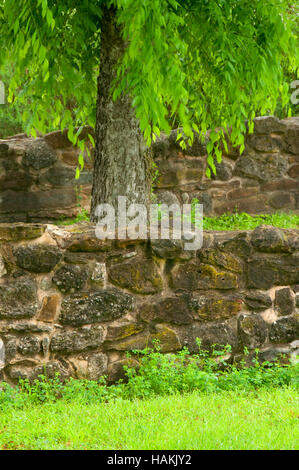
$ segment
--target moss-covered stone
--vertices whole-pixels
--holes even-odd
[[[38,244],[34,245],[20,246],[13,251],[18,266],[28,271],[36,273],[45,273],[49,272],[57,265],[60,260],[62,255],[59,249],[55,246],[48,245],[44,244]]]
[[[106,341],[116,341],[122,339],[124,339],[137,334],[143,331],[144,331],[145,327],[143,324],[139,323],[130,323],[132,322],[118,325],[112,325],[108,326],[107,330]]]
[[[41,224],[34,224],[16,223],[12,224],[0,223],[0,242],[15,242],[35,239],[42,236],[45,230],[46,226]]]
[[[120,287],[128,289],[133,292],[139,294],[154,294],[161,291],[163,287],[163,282],[156,263],[150,259],[138,259],[134,258],[121,262],[111,263],[108,269],[108,277],[110,282]]]
[[[167,326],[163,325],[156,325],[155,332],[152,333],[146,332],[125,338],[119,341],[114,342],[110,342],[105,343],[106,350],[107,349],[118,351],[123,351],[142,350],[148,347],[153,347],[155,340],[157,340],[160,348],[160,352],[167,352],[176,351],[181,349],[181,344],[177,335],[176,332]]]
[[[198,256],[202,263],[208,264],[214,266],[218,266],[232,272],[241,273],[243,269],[243,266],[240,260],[239,260],[234,256],[228,253],[223,252],[216,250],[211,249],[209,250],[198,251]]]
[[[243,303],[241,298],[228,297],[208,296],[205,295],[192,299],[192,307],[195,320],[208,321],[224,320],[235,316],[241,311]]]
[[[185,264],[176,265],[172,271],[171,276],[171,282],[173,287],[176,291],[183,290],[196,291],[194,290],[217,289],[223,290],[232,289],[236,289],[238,286],[238,280],[236,274],[223,271],[219,271],[212,265],[202,264],[194,260],[189,263]]]
[[[197,341],[200,340],[200,349],[211,351],[215,345],[222,346],[230,345],[233,350],[237,350],[238,342],[237,334],[236,330],[226,323],[216,322],[218,323],[196,323],[188,327],[180,332],[179,335],[182,346],[186,346],[191,353],[198,353],[199,349]]]
[[[274,253],[279,252],[290,252],[290,247],[288,246],[286,234],[278,228],[270,226],[260,226],[255,229],[252,234],[251,238],[251,242],[255,249],[262,252]]]

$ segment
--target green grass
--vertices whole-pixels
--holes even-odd
[[[299,215],[290,213],[280,213],[260,215],[252,216],[246,213],[236,214],[224,214],[218,217],[213,218],[211,217],[204,217],[203,226],[205,230],[214,230],[218,231],[225,230],[251,230],[263,224],[281,228],[299,228]]]
[[[240,230],[251,230],[263,224],[281,228],[299,228],[299,215],[292,213],[279,213],[252,216],[246,213],[236,214],[238,213],[230,214],[226,214],[216,217],[203,217],[203,229],[206,230],[225,231]],[[76,218],[61,220],[56,225],[71,225],[83,221],[89,221],[89,215],[87,211],[83,210],[78,214]]]
[[[299,445],[299,396],[292,387],[281,389],[264,390],[248,392],[228,392],[209,394],[195,392],[187,395],[177,395],[130,401],[119,398],[106,403],[92,403],[88,404],[74,401],[66,402],[62,400],[52,403],[38,404],[16,410],[12,407],[2,410],[0,416],[0,449],[52,450],[57,449],[128,449],[132,450],[137,449],[182,449],[298,449]]]
[[[211,356],[200,348],[198,339],[199,353],[192,356],[186,348],[175,354],[161,354],[158,347],[132,353],[139,363],[138,367],[125,367],[127,380],[108,387],[104,377],[99,382],[70,379],[63,384],[57,376],[51,379],[41,376],[32,383],[21,379],[19,387],[13,388],[7,384],[0,384],[0,449],[103,449],[146,449],[150,450],[161,449],[299,449],[299,364],[268,363],[259,364],[257,351],[252,366],[227,364],[225,359],[229,346],[223,348],[215,347]]]

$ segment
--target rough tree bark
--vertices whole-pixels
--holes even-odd
[[[98,80],[98,91],[96,125],[96,146],[91,207],[91,220],[96,221],[95,211],[98,204],[107,202],[117,208],[117,196],[126,196],[129,203],[140,203],[147,204],[149,200],[150,189],[149,166],[146,148],[142,134],[132,106],[131,96],[122,96],[114,103],[111,92],[112,83],[115,76],[115,66],[124,53],[126,46],[121,34],[121,30],[115,19],[115,12],[111,9],[104,11],[102,22],[100,67],[100,72]]]

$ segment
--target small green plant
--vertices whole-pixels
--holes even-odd
[[[31,403],[53,403],[59,400],[70,402],[76,401],[84,404],[108,402],[117,398],[133,400],[138,399],[146,399],[156,396],[165,396],[197,392],[204,393],[215,393],[237,391],[251,391],[264,388],[269,389],[280,387],[288,387],[299,388],[299,364],[284,364],[278,361],[274,363],[265,362],[261,364],[258,358],[259,351],[256,350],[251,366],[245,368],[245,360],[238,365],[229,363],[227,359],[232,351],[230,346],[213,345],[212,350],[208,351],[201,349],[200,340],[197,340],[199,351],[195,354],[191,354],[186,347],[176,354],[161,354],[159,343],[155,341],[153,348],[133,351],[127,354],[129,361],[133,356],[138,365],[134,367],[124,366],[126,380],[121,380],[116,384],[108,386],[105,377],[97,381],[69,379],[63,383],[58,373],[54,378],[48,378],[45,374],[40,376],[32,382],[27,379],[20,380],[19,387],[13,388],[7,384],[0,384],[0,410],[9,407],[23,408]]]

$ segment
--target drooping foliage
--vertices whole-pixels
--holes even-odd
[[[250,131],[253,126],[252,121],[256,114],[273,113],[279,98],[283,107],[289,102],[290,94],[289,84],[284,78],[285,65],[294,72],[298,65],[298,49],[296,42],[296,10],[285,0],[48,0],[0,0],[1,69],[8,63],[13,65],[13,77],[10,83],[9,100],[28,101],[23,117],[27,132],[44,131],[50,121],[52,128],[69,128],[69,137],[76,142],[75,128],[83,124],[94,124],[102,13],[104,8],[114,8],[127,43],[126,51],[118,67],[118,78],[112,91],[116,100],[121,93],[130,93],[140,125],[148,144],[162,131],[169,131],[174,120],[182,127],[182,137],[191,143],[195,131],[205,136],[207,129],[213,129],[208,146],[210,169],[215,170],[212,154],[221,160],[220,139],[226,147],[223,129],[233,129],[230,136],[233,144],[243,149],[243,135],[246,129],[244,122],[248,118]]]

